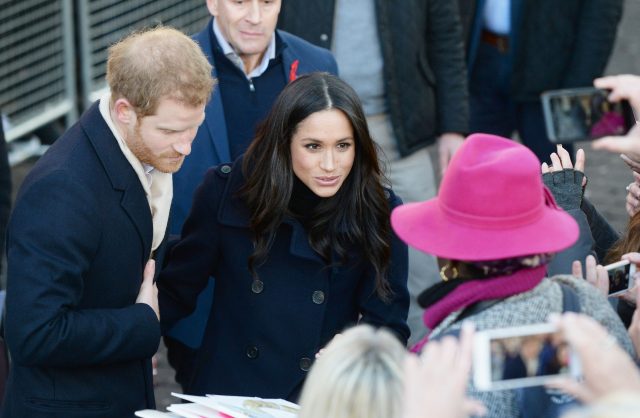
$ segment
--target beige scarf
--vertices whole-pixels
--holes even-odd
[[[122,152],[136,173],[145,191],[152,217],[153,229],[152,252],[156,250],[161,243],[165,235],[167,227],[170,209],[173,193],[172,175],[168,173],[163,173],[149,166],[142,164],[129,148],[117,129],[115,124],[111,118],[109,107],[110,107],[110,93],[108,92],[101,97],[99,105],[100,112],[115,137]]]

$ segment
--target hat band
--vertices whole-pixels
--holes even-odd
[[[544,215],[544,209],[545,205],[541,203],[526,212],[522,212],[511,216],[502,216],[498,217],[482,216],[461,212],[446,206],[441,200],[439,205],[445,217],[450,221],[457,224],[474,227],[480,229],[493,229],[497,230],[504,229],[512,229],[532,224],[540,220]]]

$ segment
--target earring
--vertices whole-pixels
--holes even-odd
[[[450,267],[452,272],[451,279],[455,279],[458,278],[459,273],[456,267],[451,267],[447,262],[447,264],[443,266],[440,270],[440,275],[443,281],[446,282],[450,279],[446,275],[446,270]]]

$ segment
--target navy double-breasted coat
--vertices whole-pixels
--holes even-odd
[[[37,163],[22,185],[8,229],[8,277],[6,321],[6,336],[13,362],[11,368],[3,413],[3,418],[96,418],[133,417],[136,410],[154,407],[150,358],[157,350],[160,339],[160,324],[155,314],[149,305],[136,304],[145,265],[150,256],[152,237],[152,221],[149,205],[139,178],[123,154],[95,103],[49,150]]]
[[[253,251],[248,209],[237,193],[244,182],[240,158],[233,166],[223,165],[208,171],[196,194],[191,212],[184,226],[182,239],[172,250],[168,266],[161,272],[158,283],[161,319],[167,328],[194,308],[196,297],[211,275],[216,277],[213,306],[203,341],[196,360],[196,373],[187,388],[188,392],[196,394],[225,394],[257,396],[269,398],[295,398],[318,350],[346,327],[359,321],[390,328],[405,342],[409,335],[406,319],[409,302],[407,287],[407,247],[396,237],[392,237],[392,261],[388,277],[394,294],[389,303],[383,302],[374,292],[374,276],[372,266],[363,261],[354,245],[348,264],[328,266],[309,244],[306,232],[297,220],[287,217],[278,229],[273,245],[264,264],[257,268],[258,278],[254,279],[247,269],[247,259]],[[390,193],[390,205],[399,205],[399,199]]]

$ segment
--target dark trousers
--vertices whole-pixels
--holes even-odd
[[[470,132],[479,132],[493,134],[509,138],[517,130],[522,143],[534,152],[541,162],[550,162],[550,154],[556,151],[556,145],[549,141],[546,131],[542,108],[540,100],[533,102],[514,102],[510,95],[510,85],[512,68],[511,57],[508,53],[501,53],[497,48],[481,42],[479,46],[477,56],[471,72],[469,88],[470,92]],[[564,148],[573,155],[573,146],[564,144]]]

